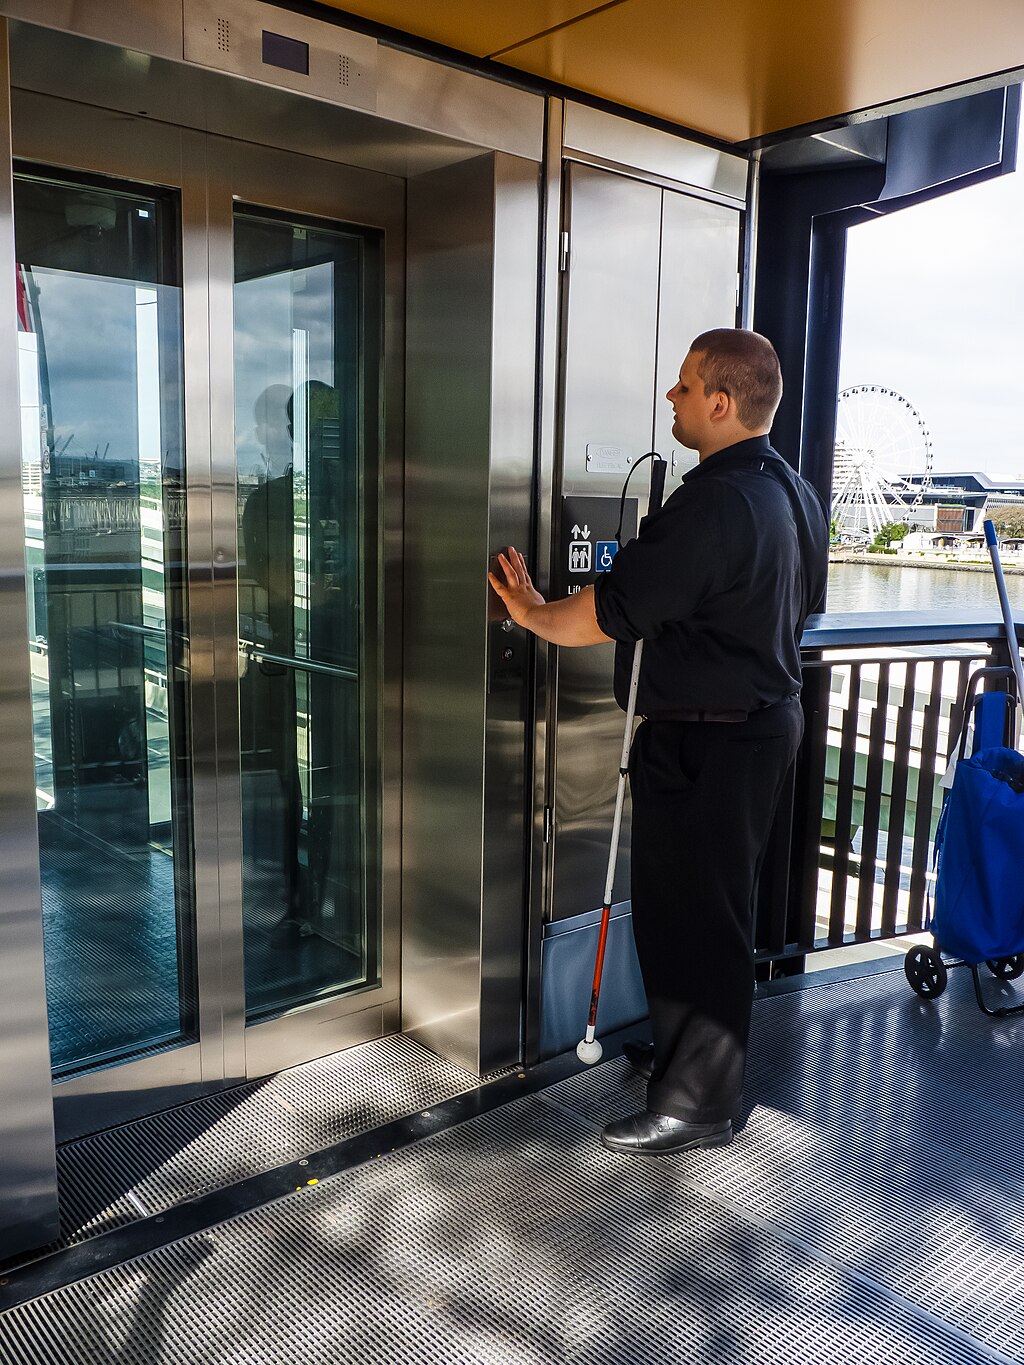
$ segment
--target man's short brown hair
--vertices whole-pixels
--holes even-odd
[[[753,331],[739,328],[721,328],[704,332],[691,343],[690,351],[699,355],[698,373],[704,381],[705,397],[722,390],[735,400],[738,419],[749,431],[769,427],[780,402],[783,389],[780,363],[775,349],[766,337]]]

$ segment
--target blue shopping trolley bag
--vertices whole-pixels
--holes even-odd
[[[950,794],[942,811],[935,839],[937,875],[931,928],[937,946],[973,965],[1024,953],[1024,755],[1006,747],[988,747],[958,761]]]

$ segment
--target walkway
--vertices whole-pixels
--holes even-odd
[[[181,1209],[182,1224],[118,1230],[87,1244],[94,1249],[133,1232],[158,1248],[10,1309],[0,1317],[2,1365],[262,1362],[505,1362],[712,1363],[898,1362],[902,1365],[1024,1360],[1024,1067],[1024,1018],[990,1021],[976,1009],[968,971],[959,968],[938,1003],[918,1001],[898,971],[768,996],[757,1003],[744,1128],[731,1148],[664,1159],[616,1158],[596,1140],[601,1123],[640,1106],[643,1089],[619,1057],[586,1071],[569,1059],[446,1102],[413,1123],[342,1143],[321,1159],[275,1172],[277,1198],[228,1218],[225,1191]],[[0,1294],[19,1296],[17,1271]]]

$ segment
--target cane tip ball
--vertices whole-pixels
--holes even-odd
[[[581,1040],[576,1049],[578,1058],[586,1064],[591,1065],[599,1062],[603,1054],[602,1044],[596,1039],[590,1042]]]

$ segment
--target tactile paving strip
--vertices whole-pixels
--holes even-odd
[[[898,976],[834,986],[758,1002],[745,1127],[732,1147],[666,1159],[618,1157],[598,1145],[596,1124],[639,1105],[643,1091],[619,1059],[216,1227],[0,1316],[0,1365],[104,1365],[108,1362],[281,1362],[569,1362],[806,1365],[937,1365],[1021,1361],[1024,1242],[1020,1234],[1021,1170],[1014,1117],[1004,1117],[1001,1098],[1016,1087],[1024,1020],[976,1021],[967,973],[957,972],[944,1000],[922,1006]],[[933,1081],[951,1110],[947,1123],[936,1118]],[[992,1159],[981,1136],[967,1148],[958,1138],[983,1123]]]
[[[404,1036],[394,1036],[364,1044],[245,1085],[112,1130],[63,1145],[57,1155],[63,1238],[71,1244],[166,1209],[199,1195],[284,1164],[476,1088],[480,1082]]]

